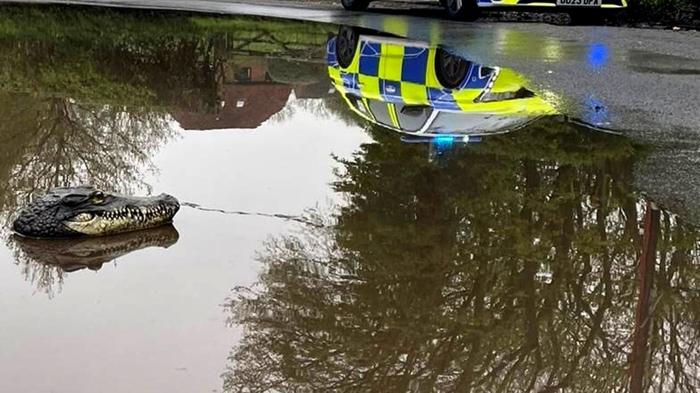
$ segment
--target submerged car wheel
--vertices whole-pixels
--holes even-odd
[[[352,62],[357,49],[359,38],[359,32],[355,29],[350,27],[342,26],[339,30],[336,40],[336,54],[339,65],[343,68],[347,68]]]
[[[447,12],[448,16],[453,19],[472,21],[476,20],[479,16],[479,9],[476,2],[478,0],[443,0],[443,3]]]
[[[443,87],[451,89],[459,87],[467,76],[470,62],[460,57],[454,55],[440,48],[438,48],[436,53],[435,70],[437,78]]]
[[[342,6],[347,10],[358,11],[366,10],[370,2],[370,0],[341,0]]]

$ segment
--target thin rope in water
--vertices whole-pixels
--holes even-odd
[[[196,203],[188,202],[180,202],[180,205],[196,209],[201,211],[222,213],[232,215],[255,216],[279,219],[290,221],[294,221],[302,224],[312,226],[318,228],[326,227],[324,225],[311,221],[300,216],[296,216],[284,214],[264,213],[257,212],[237,211],[214,208],[210,208],[202,206]]]

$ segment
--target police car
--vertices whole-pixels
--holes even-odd
[[[462,20],[475,20],[479,15],[481,9],[504,10],[514,10],[521,9],[531,11],[547,11],[552,10],[569,12],[573,23],[597,23],[610,14],[627,7],[627,0],[439,0],[440,4],[444,7],[449,17]],[[349,10],[365,10],[372,0],[341,0],[343,7]]]
[[[556,110],[548,103],[524,87],[524,80],[511,69],[483,66],[454,55],[444,49],[421,42],[367,34],[350,27],[341,27],[337,36],[331,38],[327,45],[328,72],[334,86],[353,112],[370,122],[410,136],[424,138],[455,138],[461,141],[478,140],[481,136],[507,132],[519,128],[542,116],[555,114]]]

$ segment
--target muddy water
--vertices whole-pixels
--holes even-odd
[[[107,238],[51,242],[16,239],[4,228],[0,256],[0,392],[442,391],[695,391],[698,385],[698,231],[680,216],[646,198],[635,186],[635,170],[652,149],[621,136],[568,122],[550,98],[529,89],[515,71],[443,57],[447,69],[473,73],[472,85],[461,85],[424,103],[408,94],[407,85],[383,85],[381,95],[368,90],[343,63],[337,26],[261,20],[42,8],[4,8],[0,20],[0,112],[0,213],[5,223],[26,200],[52,186],[82,184],[135,194],[168,192],[187,202],[170,227]],[[391,50],[429,54],[429,63],[440,57],[436,48],[390,38]],[[388,80],[388,61],[380,55],[374,77]],[[349,41],[369,34],[339,31]],[[437,82],[450,83],[445,73]]]

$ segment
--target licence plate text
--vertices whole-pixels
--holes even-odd
[[[601,0],[556,0],[556,5],[559,6],[574,6],[595,7],[599,7],[601,4]]]

